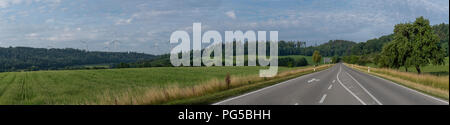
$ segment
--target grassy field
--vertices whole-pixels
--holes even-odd
[[[449,75],[449,57],[446,57],[444,61],[445,61],[445,64],[443,65],[432,65],[430,64],[426,66],[421,67],[422,72],[434,75],[444,76]],[[417,70],[413,67],[409,67],[408,70],[408,72],[412,72],[417,73]],[[400,70],[402,71],[406,71],[404,67],[401,67]]]
[[[0,104],[110,104],[119,101],[123,104],[142,104],[138,102],[122,102],[127,100],[117,100],[117,98],[125,97],[132,99],[141,95],[148,95],[149,91],[165,89],[170,90],[176,89],[167,89],[175,86],[181,88],[191,87],[196,90],[191,91],[198,91],[198,89],[204,89],[210,86],[198,86],[200,84],[215,82],[214,84],[218,84],[224,81],[227,73],[230,73],[233,81],[245,81],[250,83],[256,80],[266,80],[258,77],[253,77],[258,74],[260,69],[264,69],[268,67],[163,67],[159,68],[141,68],[119,69],[83,70],[42,71],[28,72],[16,72],[0,73]],[[279,67],[279,74],[303,69],[307,67],[291,68]]]
[[[432,65],[430,64],[426,66],[422,66],[421,69],[423,73],[428,74],[439,76],[448,76],[449,74],[449,57],[446,57],[444,61],[445,61],[445,64],[443,65]],[[417,73],[417,70],[413,67],[409,67],[408,69],[408,73],[409,72]],[[365,66],[376,67],[377,67],[376,65],[372,64],[368,64]],[[405,72],[405,67],[402,67],[398,70]]]

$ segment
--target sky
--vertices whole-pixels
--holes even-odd
[[[412,22],[421,15],[430,20],[431,24],[449,23],[449,0],[443,0],[0,0],[0,47],[21,46],[44,48],[71,48],[86,49],[90,51],[141,52],[152,54],[162,54],[170,52],[175,45],[168,42],[173,31],[182,30],[189,32],[192,38],[192,23],[197,22],[202,23],[202,32],[210,30],[217,30],[224,36],[224,31],[233,31],[237,30],[246,31],[250,30],[257,31],[279,31],[279,40],[297,40],[306,41],[308,45],[314,45],[336,39],[349,40],[357,42],[364,42],[368,40],[392,33],[394,24]]]

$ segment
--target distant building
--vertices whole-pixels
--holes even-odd
[[[324,64],[329,63],[333,62],[332,61],[331,58],[323,58],[324,62]]]

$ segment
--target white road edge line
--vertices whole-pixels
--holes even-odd
[[[333,85],[331,84],[328,88],[329,91],[331,89]]]
[[[352,92],[344,85],[343,84],[340,80],[339,77],[340,72],[341,72],[342,67],[340,64],[339,69],[339,71],[337,75],[337,80],[340,84],[343,88],[344,86],[345,91],[346,90],[353,96],[361,103],[364,105],[368,105],[365,103],[358,97]]]
[[[218,105],[222,103],[226,102],[239,98],[255,93],[271,88],[277,86],[287,83],[290,81],[292,81],[298,79],[302,77],[306,77],[317,73],[329,70],[331,68],[328,68],[328,69],[317,72],[315,72],[308,74],[298,77],[292,79],[279,83],[273,85],[260,89],[254,91],[238,96],[227,99],[213,104],[211,105]]]
[[[443,100],[429,95],[427,94],[425,94],[416,90],[406,87],[402,85],[400,85],[397,83],[395,83],[389,80],[384,79],[374,75],[368,74],[375,77],[376,78],[386,81],[401,87],[410,91],[417,93],[426,97],[428,97],[437,101],[444,103],[448,105],[450,103],[448,102]]]
[[[319,102],[320,104],[323,103],[327,95],[328,94],[324,94]]]
[[[418,91],[404,86],[397,83],[393,82],[389,80],[384,79],[377,76],[376,75],[368,74],[369,75],[379,79],[383,80],[387,82],[389,82],[393,84],[401,87],[410,91],[417,93],[426,97],[428,97],[437,101],[444,103],[448,105],[450,103],[448,102],[443,100],[429,95]],[[353,71],[360,72],[356,70],[355,70]]]
[[[351,75],[347,72],[344,72],[351,77],[354,81],[356,81],[359,86],[368,94],[369,94],[370,97],[376,101],[379,105],[384,105],[376,98],[364,87]]]

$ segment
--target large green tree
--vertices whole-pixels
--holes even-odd
[[[381,54],[383,59],[380,61],[382,66],[394,68],[398,68],[402,66],[406,68],[411,66],[415,67],[418,73],[422,73],[420,67],[431,63],[435,65],[443,64],[445,54],[443,50],[440,45],[438,35],[434,34],[428,20],[422,17],[418,17],[414,23],[397,24],[394,29],[394,40],[384,46]]]
[[[408,56],[410,57],[406,59],[405,65],[408,66],[414,66],[420,75],[421,72],[420,67],[428,64],[431,63],[435,65],[442,64],[444,63],[444,59],[445,53],[441,47],[439,41],[440,41],[437,35],[433,33],[432,29],[428,20],[422,17],[420,17],[416,19],[416,20],[413,24],[411,31],[412,34],[413,32],[412,43],[410,44],[411,48],[411,56]]]

